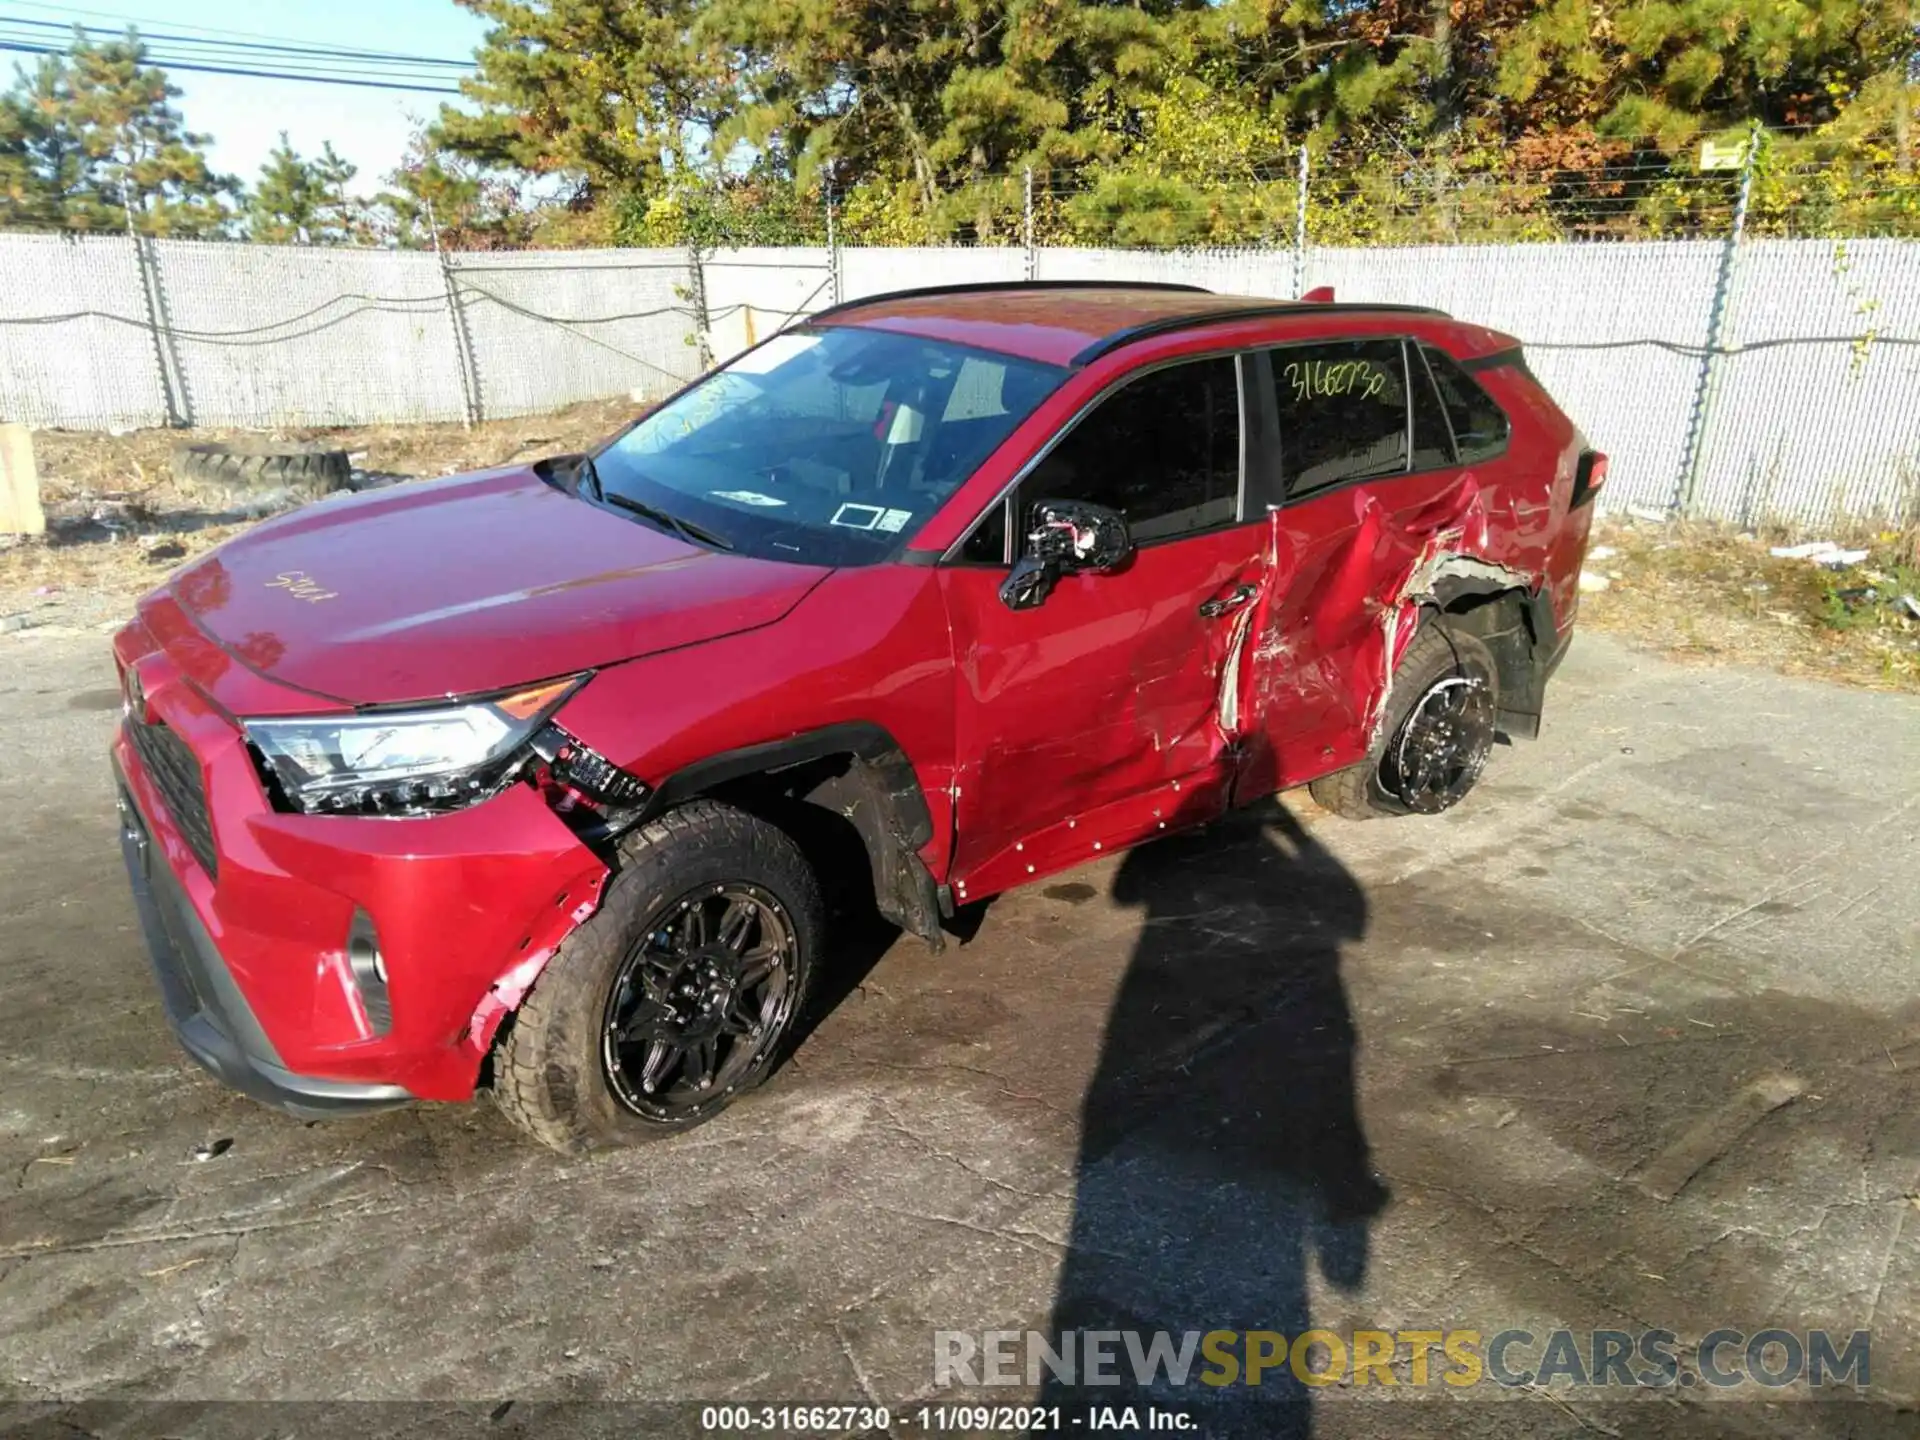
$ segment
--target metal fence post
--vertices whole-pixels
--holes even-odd
[[[829,164],[824,185],[829,276],[830,286],[830,304],[837,305],[843,302],[843,280],[840,249],[836,219],[836,209],[831,164]]]
[[[170,317],[152,239],[136,233],[129,225],[129,239],[133,246],[147,325],[154,349],[168,428],[185,428],[193,425],[191,406],[170,323]]]
[[[702,250],[696,238],[690,240],[687,248],[692,308],[699,368],[702,374],[713,366],[713,354],[709,330],[710,318],[704,272]]]
[[[1025,254],[1025,279],[1031,283],[1037,278],[1037,256],[1035,246],[1035,223],[1032,167],[1028,166],[1023,170],[1023,243]]]
[[[483,417],[477,371],[466,326],[463,307],[455,274],[441,245],[430,199],[425,206],[435,259],[442,279],[463,396],[464,423],[469,428]]]
[[[1757,120],[1751,125],[1731,227],[1722,247],[1710,309],[1705,347],[1701,360],[1676,495],[1675,511],[1685,519],[1693,515],[1704,466],[1708,424],[1718,383],[1723,350],[1731,316],[1731,292],[1739,247],[1743,237],[1760,141],[1760,126]]]
[[[1309,189],[1309,152],[1304,140],[1299,148],[1296,211],[1294,237],[1294,298],[1298,298],[1305,293],[1306,265],[1307,220]]]

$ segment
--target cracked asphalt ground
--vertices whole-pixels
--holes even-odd
[[[1439,820],[1343,824],[1300,799],[1000,898],[969,943],[933,959],[918,944],[851,935],[834,964],[836,1003],[767,1090],[691,1136],[629,1153],[569,1163],[523,1144],[485,1104],[304,1126],[222,1090],[187,1062],[163,1026],[121,870],[104,748],[116,712],[104,635],[0,639],[0,1394],[17,1401],[466,1400],[501,1434],[535,1402],[561,1400],[883,1400],[899,1411],[930,1391],[934,1330],[1041,1329],[1088,1322],[1151,1328],[1617,1329],[1872,1330],[1870,1399],[1814,1404],[1798,1390],[1595,1392],[1339,1386],[1254,1423],[1256,1434],[1913,1435],[1920,1367],[1920,702],[1738,670],[1680,668],[1586,634],[1554,685],[1544,739],[1499,752],[1473,800]],[[110,1433],[147,1434],[158,1425],[137,1403],[86,1422]]]

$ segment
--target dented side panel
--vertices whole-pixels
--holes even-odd
[[[951,835],[951,778],[954,766],[953,650],[936,569],[908,566],[871,566],[837,571],[798,605],[791,622],[602,670],[565,709],[564,720],[571,733],[651,786],[714,756],[852,723],[875,727],[898,742],[926,801],[932,833],[918,853],[936,881],[946,877]]]
[[[1014,884],[1047,872],[1051,847],[1038,837],[1059,824],[1073,864],[1092,855],[1091,840],[1082,851],[1079,820],[1127,798],[1167,789],[1176,781],[1224,793],[1231,774],[1231,733],[1220,722],[1230,654],[1245,622],[1246,605],[1207,617],[1200,605],[1264,583],[1267,545],[1263,522],[1144,547],[1116,574],[1066,576],[1040,607],[1010,611],[997,596],[1004,571],[958,566],[939,571],[954,632],[958,819],[955,890],[978,896],[1003,869]]]
[[[1441,608],[1462,598],[1511,591],[1530,596],[1545,590],[1557,602],[1573,593],[1585,535],[1571,536],[1565,505],[1572,479],[1571,429],[1547,401],[1554,425],[1517,424],[1508,451],[1485,463],[1351,484],[1286,505],[1271,514],[1272,592],[1259,617],[1247,684],[1249,733],[1239,794],[1244,798],[1303,782],[1364,759],[1384,720],[1391,680],[1427,608]],[[1494,371],[1486,386],[1509,411],[1531,402]]]

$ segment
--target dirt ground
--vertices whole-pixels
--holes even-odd
[[[1095,1315],[1145,1330],[1671,1330],[1687,1345],[1716,1328],[1871,1331],[1869,1388],[1812,1400],[1805,1388],[1578,1390],[1564,1382],[1470,1387],[1353,1385],[1184,1388],[1152,1397],[1203,1436],[1913,1436],[1920,1413],[1920,700],[1728,666],[1679,665],[1587,633],[1554,683],[1543,739],[1500,752],[1472,800],[1438,819],[1345,824],[1300,803],[1262,810],[999,899],[969,942],[938,958],[881,934],[843,934],[820,1023],[767,1090],[683,1139],[573,1163],[525,1145],[487,1105],[425,1107],[304,1126],[222,1090],[183,1058],[163,1025],[122,874],[104,750],[117,705],[103,637],[37,629],[0,637],[0,1373],[0,1426],[25,1434],[428,1434],[436,1414],[414,1406],[292,1413],[187,1401],[461,1401],[462,1434],[545,1435],[543,1402],[633,1402],[637,1409],[571,1411],[564,1433],[700,1433],[696,1401],[885,1403],[898,1436],[984,1430],[932,1419],[934,1332],[1074,1328]],[[1516,1371],[1542,1362],[1540,1343],[1511,1355]]]

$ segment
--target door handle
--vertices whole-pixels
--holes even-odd
[[[1220,618],[1240,608],[1255,598],[1258,593],[1258,586],[1242,583],[1226,596],[1210,599],[1201,603],[1198,608],[1200,615],[1206,618]]]

